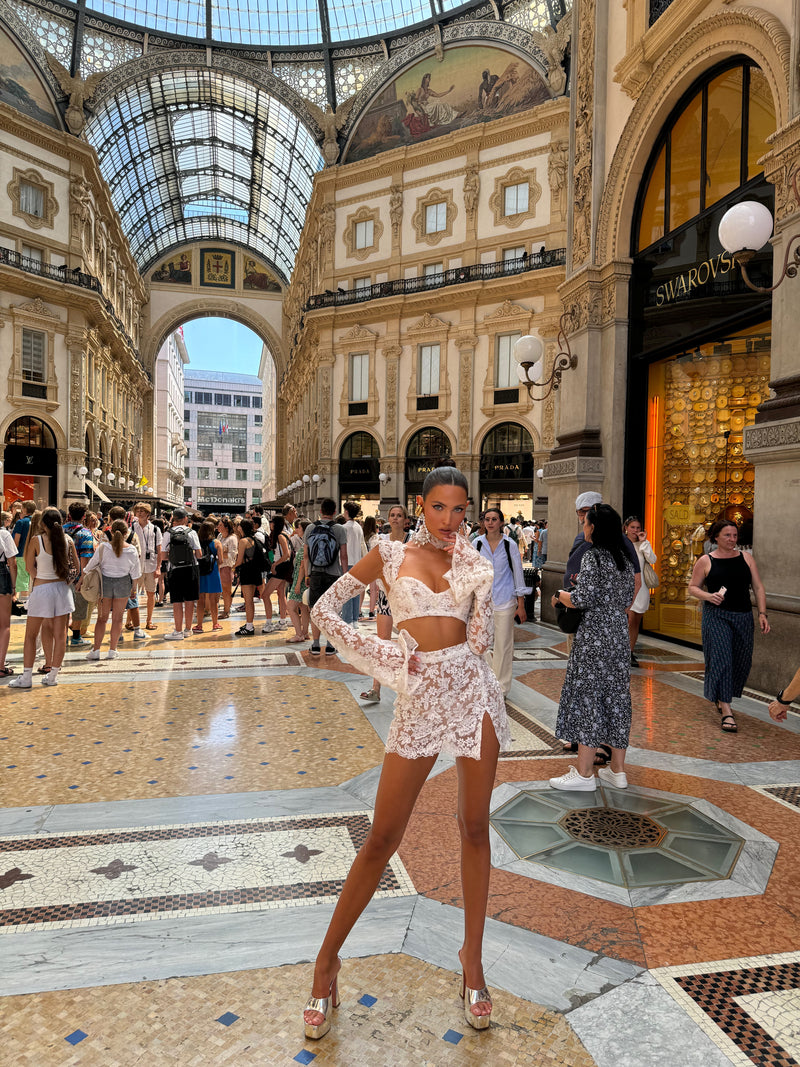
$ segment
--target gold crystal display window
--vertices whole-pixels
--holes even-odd
[[[648,390],[645,528],[658,559],[657,569],[662,584],[651,595],[651,606],[643,622],[646,630],[700,644],[701,604],[688,597],[688,584],[696,559],[704,552],[708,525],[724,515],[740,525],[740,544],[749,543],[755,506],[755,471],[743,452],[743,429],[754,422],[757,406],[769,396],[770,358],[770,324],[766,322],[718,343],[702,345],[693,351],[655,363],[650,369]]]

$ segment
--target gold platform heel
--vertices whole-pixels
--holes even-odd
[[[491,1019],[491,1013],[484,1015],[476,1015],[470,1010],[472,1005],[479,1003],[488,1003],[491,1008],[492,1002],[488,989],[484,986],[480,989],[472,989],[466,985],[466,974],[462,969],[461,998],[463,1002],[465,1019],[471,1027],[477,1030],[489,1029]],[[459,951],[459,959],[461,962],[461,955]]]
[[[329,1017],[329,1011],[338,1008],[340,1003],[338,992],[338,971],[331,983],[328,996],[323,998],[310,997],[304,1009],[304,1030],[306,1039],[318,1040],[323,1037],[330,1031],[331,1021]],[[316,1025],[311,1024],[305,1020],[306,1011],[315,1011],[325,1016],[322,1022]]]

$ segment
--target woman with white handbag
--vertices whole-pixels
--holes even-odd
[[[634,653],[643,615],[650,609],[650,591],[658,586],[659,580],[654,568],[657,558],[638,517],[632,516],[625,520],[623,531],[635,548],[642,573],[642,584],[633,602],[628,610],[628,618],[631,655],[631,666],[638,667],[639,663]]]

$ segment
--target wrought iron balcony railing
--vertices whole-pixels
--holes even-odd
[[[517,258],[492,263],[476,264],[450,269],[437,273],[382,282],[366,287],[350,290],[341,289],[313,295],[309,300],[305,310],[351,305],[390,296],[405,295],[480,280],[517,275],[525,272],[566,265],[566,248],[542,251]]]
[[[101,297],[105,309],[110,318],[114,321],[138,359],[138,350],[110,301],[104,294],[100,280],[96,277],[76,269],[71,269],[65,266],[55,266],[23,255],[12,249],[0,247],[0,266],[7,265],[37,276],[47,278],[95,292]]]

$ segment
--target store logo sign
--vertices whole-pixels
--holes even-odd
[[[705,261],[698,266],[691,268],[668,281],[659,285],[656,290],[656,306],[661,307],[682,297],[691,297],[692,290],[703,285],[721,275],[728,273],[734,266],[734,259],[725,250],[715,256]]]

